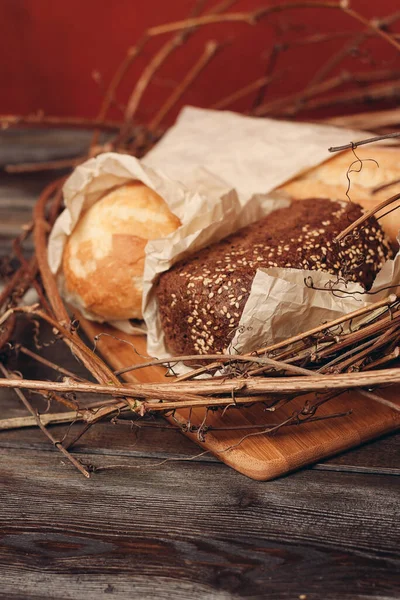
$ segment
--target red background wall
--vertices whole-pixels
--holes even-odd
[[[101,100],[101,92],[91,73],[97,69],[107,84],[129,46],[133,45],[147,27],[187,17],[196,2],[188,0],[0,0],[0,51],[2,58],[0,68],[0,113],[24,114],[41,109],[51,115],[70,115],[95,116]],[[227,44],[185,97],[183,102],[206,106],[265,73],[268,51],[276,37],[276,32],[286,30],[285,36],[293,39],[327,31],[360,31],[364,27],[337,10],[307,9],[281,13],[265,20],[256,27],[240,24],[212,25],[195,34],[185,48],[177,51],[150,87],[139,110],[140,119],[146,119],[176,84],[201,52],[206,39],[217,38]],[[271,86],[270,97],[277,97],[302,88],[320,65],[335,51],[342,47],[344,40],[339,39],[317,45],[309,45],[285,52],[280,58],[279,69],[283,76]],[[380,39],[368,43],[368,48],[373,51],[373,59],[368,52],[351,57],[342,65],[355,71],[381,68],[400,69],[399,53]],[[354,0],[352,5],[368,17],[383,17],[399,8],[398,0]],[[149,57],[166,37],[153,40],[135,64],[119,93],[119,100],[124,101]],[[242,11],[260,6],[261,1],[239,0],[231,10]],[[205,3],[205,11],[216,2],[210,0]],[[240,103],[233,108],[244,108]]]

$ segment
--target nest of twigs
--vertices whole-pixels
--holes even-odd
[[[37,424],[66,457],[85,475],[89,473],[48,430],[45,422],[36,412],[22,390],[32,390],[69,408],[72,421],[84,421],[84,430],[101,419],[127,411],[135,418],[157,413],[172,415],[176,409],[201,407],[224,411],[261,402],[267,409],[276,411],[301,395],[316,392],[315,401],[308,401],[279,423],[261,430],[259,435],[265,435],[283,427],[318,419],[318,408],[342,392],[355,389],[369,398],[399,411],[399,407],[386,399],[376,389],[400,382],[400,371],[396,362],[400,354],[400,293],[396,287],[388,291],[387,298],[286,340],[245,355],[202,355],[202,367],[195,367],[188,373],[162,383],[126,385],[120,378],[128,371],[163,364],[170,375],[178,361],[196,364],[198,357],[177,357],[167,360],[152,360],[114,372],[80,337],[77,323],[73,321],[59,294],[56,282],[47,262],[47,237],[62,207],[62,186],[65,179],[58,179],[44,190],[35,206],[32,222],[27,224],[12,246],[17,266],[11,271],[3,264],[5,285],[0,295],[0,350],[3,348],[0,387],[13,387]],[[150,29],[138,44],[130,50],[114,76],[95,121],[51,119],[44,116],[0,118],[3,126],[25,123],[95,127],[88,154],[66,162],[72,166],[107,149],[142,156],[162,134],[164,119],[212,58],[219,46],[217,42],[207,42],[204,52],[150,122],[144,126],[135,122],[134,117],[147,86],[171,53],[200,28],[212,23],[236,21],[255,25],[272,13],[297,7],[339,10],[362,25],[363,30],[348,48],[358,47],[371,36],[382,38],[398,54],[400,46],[390,27],[400,15],[396,14],[379,21],[370,22],[343,2],[302,2],[264,8],[251,13],[227,12],[233,1],[220,3],[210,12],[184,21]],[[15,375],[7,367],[7,353],[18,345],[13,336],[16,319],[28,319],[49,324],[55,336],[64,342],[96,383],[75,376],[58,365],[45,361],[59,374],[65,375],[63,381],[31,381]],[[298,114],[304,107],[324,101],[319,95],[352,80],[352,76],[327,77],[346,55],[343,47],[342,52],[335,52],[327,65],[316,74],[311,85],[278,103],[264,101],[264,96],[274,75],[270,72],[218,102],[221,109],[248,95],[252,98],[250,114],[282,116],[278,113],[283,107],[285,116]],[[130,65],[152,37],[173,32],[172,36],[149,61],[126,103],[123,121],[118,123],[107,121],[108,112],[115,101],[116,92]],[[363,93],[365,97],[385,97],[384,85],[393,89],[394,72],[381,74],[382,85],[375,69],[374,76],[363,76]],[[21,300],[30,287],[35,287],[39,300],[34,306],[25,306]],[[24,242],[32,235],[36,252],[29,260],[25,257]],[[114,137],[104,145],[98,145],[100,130],[116,131]],[[79,402],[80,394],[94,393],[97,401],[85,406]],[[400,193],[378,206],[373,213],[385,210],[400,198]],[[206,421],[195,429],[200,441],[207,433]],[[34,168],[55,168],[68,165],[56,162]],[[348,235],[353,228],[363,226],[359,220],[341,235]],[[39,352],[28,351],[34,360],[43,361]],[[324,38],[310,39],[305,43],[316,43]],[[340,104],[340,98],[333,98],[331,105]],[[345,104],[349,92],[344,92],[341,97]],[[279,53],[275,46],[270,53]],[[348,144],[353,150],[358,144]],[[8,170],[24,170],[20,167]]]

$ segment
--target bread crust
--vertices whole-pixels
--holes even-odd
[[[73,304],[78,307],[83,307],[100,320],[142,319],[142,297],[145,248],[148,240],[164,237],[177,229],[181,225],[180,221],[169,209],[166,203],[158,194],[141,182],[135,181],[112,190],[89,209],[80,219],[68,240],[63,255],[63,272],[66,290]]]
[[[400,150],[396,148],[375,146],[373,147],[361,147],[356,150],[357,155],[363,160],[361,170],[360,163],[355,162],[349,175],[351,183],[349,194],[350,199],[368,210],[374,208],[377,204],[399,192],[400,166]],[[350,151],[335,155],[329,160],[278,188],[288,193],[294,200],[300,200],[312,197],[326,197],[332,200],[349,201],[346,192],[348,185],[346,174],[350,166],[357,159]],[[400,230],[400,208],[379,220],[382,227],[391,240],[395,241]],[[374,189],[391,183],[389,187],[374,193]]]
[[[377,221],[373,218],[354,236],[350,237],[339,246],[333,240],[336,235],[363,213],[361,207],[355,204],[332,202],[326,199],[309,199],[275,211],[266,217],[179,263],[160,276],[156,289],[161,321],[169,351],[177,355],[202,354],[220,352],[227,348],[238,326],[243,309],[250,293],[252,282],[258,268],[278,267],[325,271],[332,274],[333,281],[342,276],[351,281],[358,281],[366,287],[370,287],[377,272],[387,258],[392,256],[390,245]]]

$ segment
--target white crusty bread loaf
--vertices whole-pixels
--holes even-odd
[[[77,308],[85,308],[100,320],[142,319],[142,285],[145,251],[145,246],[149,240],[165,237],[180,226],[180,221],[169,209],[165,201],[153,190],[141,182],[135,181],[114,189],[97,202],[82,216],[68,239],[63,256],[63,271],[66,290],[69,298]]]
[[[395,147],[365,146],[357,148],[356,153],[363,161],[361,171],[349,173],[351,184],[349,195],[352,200],[369,210],[387,198],[400,192],[400,149]],[[280,189],[285,191],[294,199],[304,199],[312,197],[324,197],[334,200],[348,200],[346,193],[348,185],[346,174],[349,167],[356,159],[351,150],[340,154],[334,155],[333,158],[284,185]],[[380,220],[381,225],[391,240],[394,241],[400,229],[400,208]],[[386,184],[398,181],[380,191],[373,193],[374,189]],[[360,163],[355,163],[352,168],[356,170],[360,169]]]

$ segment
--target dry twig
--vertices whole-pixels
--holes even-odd
[[[23,393],[14,386],[12,386],[15,392],[24,405],[31,414],[38,426],[55,447],[86,477],[90,477],[89,471],[74,457],[63,447],[61,443],[56,440],[46,428],[41,419]],[[0,370],[3,374],[5,378],[11,380],[10,375],[3,365],[0,363]],[[0,383],[4,382],[0,379]]]

